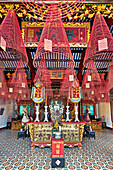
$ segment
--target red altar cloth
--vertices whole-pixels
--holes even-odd
[[[52,139],[52,158],[64,158],[64,142],[63,138],[57,139],[54,137]]]

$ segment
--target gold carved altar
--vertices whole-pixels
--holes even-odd
[[[32,144],[31,145],[32,149],[33,148],[36,146],[43,147],[47,146],[51,146],[51,142],[52,134],[53,123],[51,122],[30,122],[29,124],[28,122],[30,134]]]
[[[63,122],[62,125],[62,129],[64,141],[64,146],[75,147],[73,146],[78,146],[80,149],[82,146],[82,144],[81,144],[83,136],[85,122]]]
[[[30,135],[32,144],[31,145],[32,149],[33,148],[36,146],[43,147],[47,146],[51,147],[52,132],[53,124],[52,122],[30,122],[28,123],[29,127]],[[81,141],[82,142],[84,128],[85,122],[62,122],[61,128],[64,140],[64,146],[72,147],[77,146],[80,148],[82,147]]]

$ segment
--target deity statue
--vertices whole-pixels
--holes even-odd
[[[85,121],[88,123],[92,122],[91,121],[89,116],[90,112],[90,108],[88,107],[86,108],[86,112]]]
[[[49,105],[51,114],[51,119],[55,125],[56,122],[60,123],[62,118],[63,110],[64,106],[63,106],[61,101],[54,101],[54,99],[51,103],[51,105]]]

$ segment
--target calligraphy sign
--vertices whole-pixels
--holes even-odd
[[[50,79],[62,79],[64,74],[64,71],[66,70],[48,70],[49,76],[50,74]]]
[[[90,22],[85,22],[79,23],[81,22],[71,23],[66,22],[68,23],[64,23],[63,22],[64,26],[66,32],[70,47],[87,47],[87,45],[90,35]],[[25,46],[28,47],[35,46],[37,47],[39,41],[41,36],[42,31],[44,26],[44,22],[35,22],[23,21],[22,24],[22,36],[24,40]]]

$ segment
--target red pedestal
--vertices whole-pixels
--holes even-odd
[[[54,137],[52,139],[52,158],[64,158],[64,142],[63,138],[57,139]]]
[[[64,150],[64,142],[63,138],[59,139],[57,139],[53,137],[52,140],[52,160],[51,164],[52,168],[64,168],[65,166]]]

